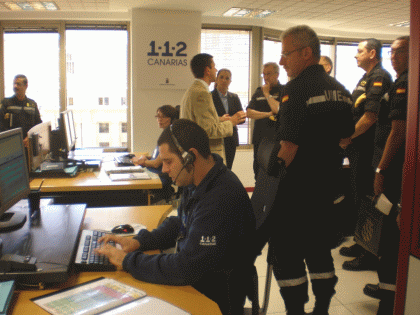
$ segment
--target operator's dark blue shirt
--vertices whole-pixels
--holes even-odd
[[[135,237],[141,244],[140,249],[127,255],[123,263],[123,268],[136,278],[142,281],[153,283],[171,285],[191,285],[197,287],[206,287],[206,281],[212,282],[214,273],[240,266],[249,252],[250,243],[254,235],[255,229],[255,219],[248,194],[236,175],[226,168],[220,156],[213,154],[216,163],[206,176],[197,187],[193,186],[184,187],[183,195],[177,216],[167,218],[159,227],[151,232],[143,230]],[[142,252],[154,249],[164,249],[172,247],[180,236],[177,253],[173,254],[167,254],[147,255]]]

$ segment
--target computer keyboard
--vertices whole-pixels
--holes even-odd
[[[94,249],[100,247],[100,243],[97,242],[100,237],[104,236],[108,232],[93,230],[82,230],[80,239],[76,255],[75,261],[75,265],[78,270],[87,271],[115,271],[116,267],[110,263],[107,257],[103,255],[99,255],[95,254]],[[112,245],[116,244],[108,243]],[[121,247],[118,244],[117,247]]]
[[[115,159],[115,165],[118,166],[134,166],[134,164],[131,159],[132,159],[132,156],[130,155],[125,155],[123,156],[116,156]]]

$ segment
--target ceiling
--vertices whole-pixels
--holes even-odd
[[[99,19],[130,19],[130,9],[135,8],[202,11],[202,23],[218,24],[263,26],[269,28],[283,30],[291,25],[307,24],[315,29],[319,35],[339,37],[374,37],[391,40],[398,36],[409,34],[409,27],[397,27],[388,25],[410,20],[410,0],[54,0],[61,11],[49,12],[11,12],[0,4],[0,19],[41,19],[45,18],[60,19],[88,19],[89,17]],[[257,18],[224,17],[221,15],[231,7],[239,7],[257,9],[266,9],[275,11],[275,13],[263,19]]]

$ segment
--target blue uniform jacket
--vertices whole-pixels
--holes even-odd
[[[123,268],[137,279],[152,283],[171,285],[192,285],[196,287],[204,287],[206,280],[210,282],[215,279],[212,275],[242,264],[245,256],[249,254],[250,243],[255,231],[255,219],[247,192],[235,174],[227,169],[219,155],[212,154],[216,164],[197,187],[193,186],[184,187],[182,200],[176,217],[170,217],[160,226],[151,232],[143,230],[135,237],[141,244],[140,250],[128,254],[123,261]],[[179,236],[183,236],[178,242],[178,251],[174,254],[166,254],[146,255],[143,251],[155,249],[163,249],[171,247]]]

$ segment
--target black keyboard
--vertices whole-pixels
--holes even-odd
[[[110,263],[107,257],[102,255],[98,255],[94,253],[94,249],[100,246],[98,239],[107,233],[103,231],[89,230],[82,230],[78,248],[76,253],[75,264],[77,270],[86,271],[115,271],[116,267]],[[116,244],[108,243],[114,245]]]
[[[119,156],[115,157],[115,162],[116,166],[134,166],[134,164],[131,159],[132,159],[133,156],[129,155],[130,156],[125,155],[123,156]]]

